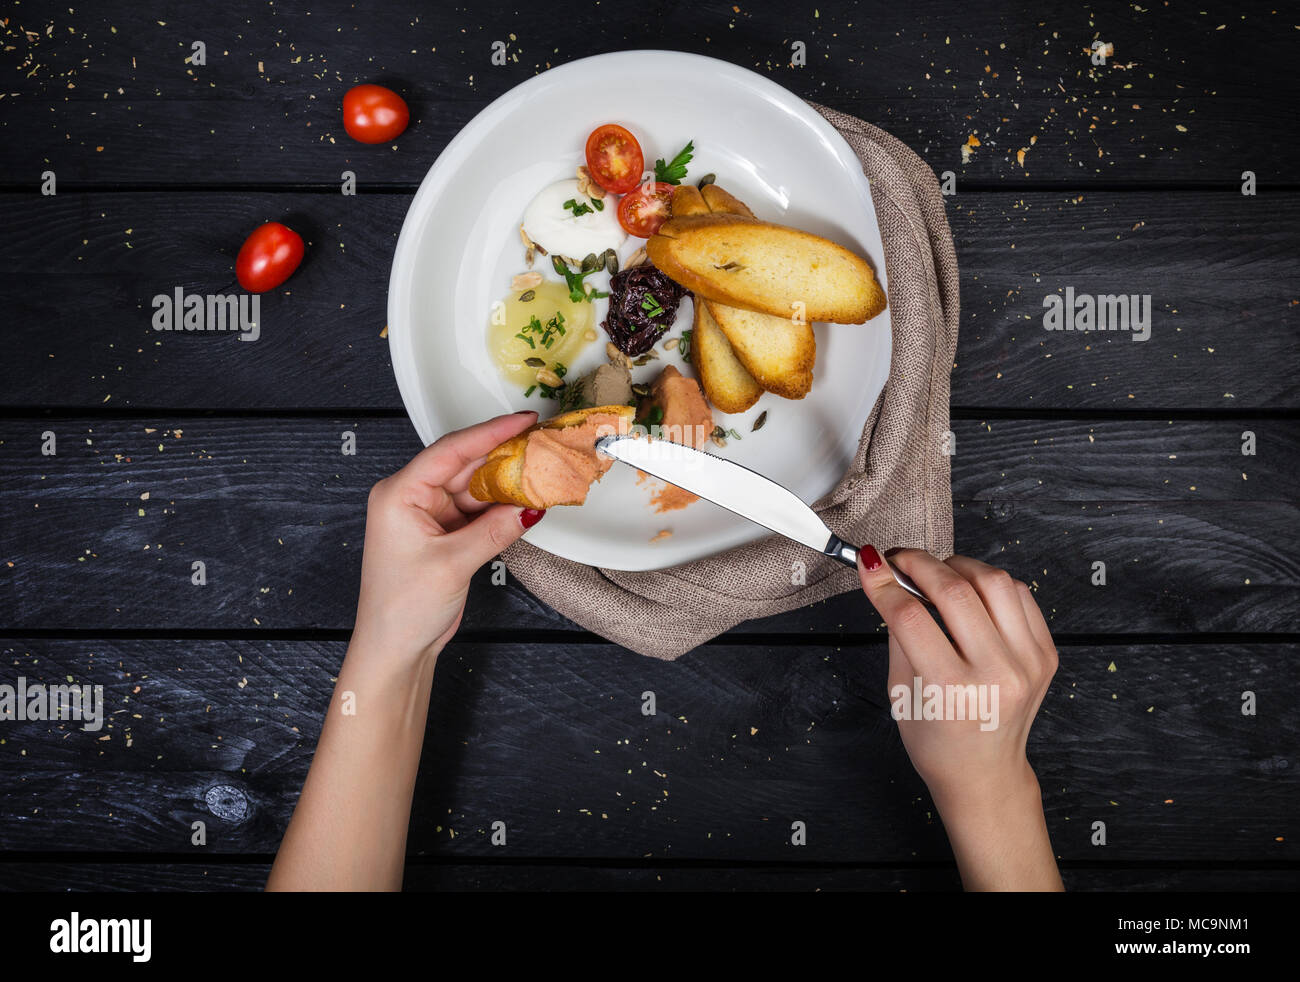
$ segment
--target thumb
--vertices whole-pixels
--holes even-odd
[[[443,538],[452,549],[453,561],[469,575],[481,566],[498,555],[513,543],[545,514],[545,510],[523,509],[513,505],[499,504],[485,510],[464,526]]]

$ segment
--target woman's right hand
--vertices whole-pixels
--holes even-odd
[[[861,551],[858,568],[864,590],[889,629],[889,690],[904,746],[943,818],[967,889],[1062,889],[1046,831],[1038,782],[1025,754],[1028,732],[1058,665],[1057,653],[1045,621],[1028,587],[999,569],[967,557],[953,556],[944,563],[919,550],[899,550],[886,560],[869,547]],[[888,567],[890,562],[910,576],[938,609],[949,637],[922,603],[897,585]],[[937,697],[941,718],[926,718]]]

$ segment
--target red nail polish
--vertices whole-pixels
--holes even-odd
[[[513,414],[531,414],[536,411],[530,410],[518,410]]]
[[[882,560],[876,549],[873,546],[867,545],[860,548],[860,559],[865,569],[869,571],[873,571],[879,568],[882,564]]]
[[[546,513],[546,509],[533,509],[524,509],[520,514],[519,519],[522,526],[526,529],[530,528],[538,522]]]

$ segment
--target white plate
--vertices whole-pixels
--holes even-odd
[[[566,64],[524,82],[489,105],[458,134],[429,170],[406,216],[392,264],[388,309],[390,350],[399,389],[420,438],[427,444],[444,433],[504,412],[533,407],[545,418],[556,411],[555,402],[524,395],[500,377],[487,351],[486,331],[492,303],[508,294],[510,278],[525,269],[518,229],[525,206],[548,183],[572,176],[583,158],[586,135],[599,124],[618,121],[639,137],[649,167],[658,156],[670,160],[689,139],[697,146],[686,182],[713,172],[719,184],[747,203],[758,217],[823,235],[867,257],[885,286],[884,254],[867,180],[856,157],[838,132],[804,102],[768,78],[712,58],[663,50],[604,54]],[[886,380],[892,348],[888,310],[864,325],[816,325],[817,353],[813,391],[797,402],[766,394],[743,415],[714,414],[717,422],[742,434],[718,452],[771,477],[811,503],[828,492],[852,462],[863,425]],[[713,554],[769,533],[704,500],[661,515],[649,503],[654,481],[637,482],[632,468],[616,464],[580,507],[555,508],[527,534],[528,541],[559,556],[589,565],[628,570],[659,569]],[[569,368],[574,378],[604,361],[605,332]],[[647,381],[666,363],[692,370],[659,344],[661,359],[637,370],[634,379]],[[691,301],[686,300],[668,337],[690,327]],[[626,258],[644,240],[630,239],[620,258]],[[766,409],[764,428],[751,434],[752,423]],[[535,268],[558,280],[544,259]],[[606,301],[598,301],[597,326],[603,321]],[[605,275],[591,278],[603,290]],[[651,542],[665,528],[673,534]]]

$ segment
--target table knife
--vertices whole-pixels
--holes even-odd
[[[600,437],[595,445],[598,451],[712,502],[765,528],[798,542],[856,570],[859,548],[845,542],[832,532],[809,506],[790,490],[762,475],[735,462],[698,449],[669,441],[630,434],[615,434]],[[889,569],[899,586],[928,605],[930,601],[909,577],[890,564]]]

